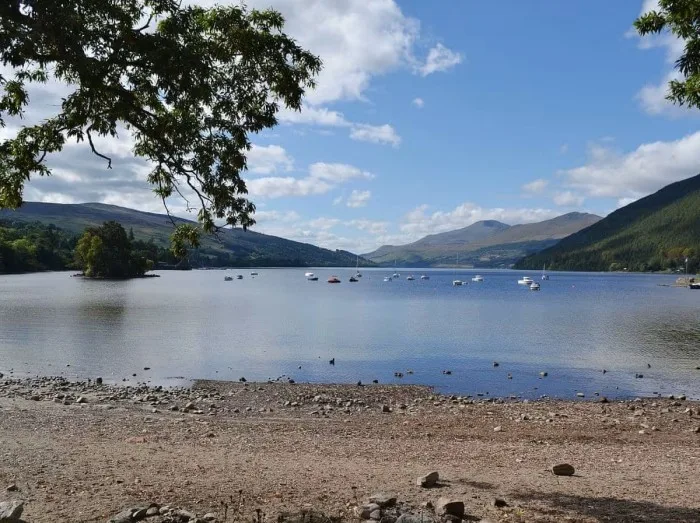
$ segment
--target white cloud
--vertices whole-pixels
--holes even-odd
[[[317,180],[322,180],[337,184],[354,179],[373,179],[374,175],[371,173],[347,164],[318,162],[311,165],[309,168],[310,177]]]
[[[404,233],[403,241],[413,241],[425,235],[448,231],[465,227],[481,220],[497,220],[508,224],[527,223],[536,222],[556,217],[561,213],[555,210],[538,208],[483,208],[473,203],[466,202],[450,211],[437,211],[430,214],[426,212],[430,207],[425,204],[420,206],[407,213],[400,227],[401,232]]]
[[[353,190],[351,194],[348,198],[346,204],[349,207],[353,208],[357,208],[366,206],[368,202],[371,197],[371,191],[367,190],[363,191]]]
[[[558,192],[554,194],[553,199],[554,203],[559,206],[571,207],[574,206],[581,206],[585,200],[583,196],[577,195],[570,191],[564,191],[562,192]]]
[[[418,97],[416,98],[414,98],[411,103],[416,107],[419,108],[419,109],[424,107],[424,101],[422,98]]]
[[[333,205],[338,205],[342,203],[344,198],[342,195],[337,197],[333,199]]]
[[[534,194],[543,192],[547,187],[549,183],[547,180],[541,178],[532,181],[523,185],[522,188],[523,191],[530,194]]]
[[[632,203],[637,200],[637,198],[627,197],[623,198],[618,199],[617,204],[617,208],[620,208],[628,205]]]
[[[279,211],[275,210],[267,211],[263,211],[257,210],[254,217],[258,225],[273,222],[294,222],[301,219],[300,215],[295,211]]]
[[[384,144],[390,144],[394,146],[399,146],[401,139],[396,132],[393,127],[387,124],[379,126],[376,126],[364,124],[357,124],[352,128],[350,135],[351,139],[361,141]]]
[[[559,172],[569,187],[578,189],[588,196],[622,198],[637,198],[651,193],[669,184],[700,173],[700,131],[668,143],[660,141],[641,145],[633,151],[626,154],[621,154],[612,149],[598,145],[593,146],[589,152],[589,160],[586,165]]]
[[[462,62],[462,58],[461,54],[453,51],[439,43],[430,50],[424,64],[418,67],[418,72],[424,77],[436,72],[446,71]]]
[[[286,153],[285,149],[277,145],[261,146],[253,144],[247,154],[248,171],[253,173],[260,174],[272,174],[281,171],[289,171],[293,169],[293,159]]]
[[[388,223],[383,221],[375,221],[364,219],[359,219],[346,222],[348,225],[371,234],[380,235],[386,234],[388,229]]]
[[[561,154],[565,154],[567,153],[569,149],[569,145],[565,143],[560,146],[560,150],[559,148]]]

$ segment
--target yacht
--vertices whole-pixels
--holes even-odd
[[[483,282],[484,280],[484,279],[481,275],[477,275],[472,278],[473,283],[474,282]]]
[[[529,289],[532,291],[539,291],[541,287],[540,288],[540,284],[536,282],[532,282],[529,286]]]
[[[452,285],[455,286],[461,286],[465,283],[461,280],[457,279],[455,280],[453,280]]]
[[[230,276],[225,276],[224,281],[231,281],[234,279]]]
[[[341,280],[336,276],[331,276],[328,280],[327,279],[328,283],[341,283]]]
[[[547,264],[543,265],[542,275],[541,278],[543,281],[548,280],[549,280],[549,275],[548,275],[545,273],[546,265]]]
[[[411,281],[415,280],[415,277],[413,275],[409,275],[406,279],[406,280]]]
[[[306,272],[305,275],[306,278],[314,277],[314,273],[312,272]]]
[[[526,276],[519,280],[518,279],[518,284],[530,286],[533,282],[532,278]]]
[[[431,278],[427,275],[421,275],[420,279],[423,280],[428,280]]]

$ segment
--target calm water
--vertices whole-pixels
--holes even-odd
[[[182,379],[201,378],[264,380],[286,374],[298,381],[369,383],[373,381],[431,384],[446,392],[472,394],[575,397],[576,391],[614,396],[681,393],[700,398],[700,310],[700,292],[660,286],[674,282],[675,276],[554,273],[537,294],[515,283],[523,274],[509,271],[481,271],[484,283],[452,288],[455,271],[415,271],[416,281],[401,279],[388,283],[382,278],[392,270],[366,270],[359,284],[346,282],[354,270],[315,270],[320,282],[306,282],[303,269],[261,270],[255,279],[246,271],[163,272],[161,278],[118,282],[88,281],[60,273],[0,277],[0,371],[17,375],[50,374],[78,378],[103,376],[105,380],[175,384]],[[344,279],[341,285],[329,285],[324,281],[333,273]],[[246,278],[224,283],[224,275],[241,272]],[[468,281],[478,272],[462,270],[458,277]],[[402,379],[394,378],[394,371],[415,371]],[[417,279],[423,273],[431,275],[427,282]]]

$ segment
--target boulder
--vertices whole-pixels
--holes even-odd
[[[439,480],[439,473],[435,471],[424,476],[420,477],[416,480],[416,484],[424,488],[430,488],[436,485]]]
[[[570,476],[574,475],[575,471],[574,467],[569,464],[559,464],[552,467],[553,474],[560,476]]]
[[[395,523],[435,523],[433,517],[427,514],[416,515],[410,514],[403,514],[397,519]]]
[[[0,502],[0,523],[10,523],[21,522],[20,518],[22,514],[23,510],[23,502],[15,500],[13,501]]]
[[[380,510],[380,506],[375,503],[371,503],[362,505],[355,507],[355,513],[359,519],[366,520],[370,519],[370,515],[376,511]]]
[[[369,498],[369,502],[379,505],[382,508],[391,507],[395,505],[397,500],[396,496],[391,496],[384,493],[379,493],[374,495]]]
[[[135,510],[133,508],[129,508],[124,510],[111,518],[110,517],[109,523],[131,523],[133,520],[132,515]]]
[[[443,516],[447,515],[454,516],[458,518],[462,518],[465,513],[465,507],[464,502],[450,499],[448,498],[442,497],[438,499],[436,506],[436,511],[438,515]]]

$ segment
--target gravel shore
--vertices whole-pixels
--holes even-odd
[[[373,516],[387,522],[404,513],[439,522],[441,514],[440,498],[464,503],[465,520],[499,522],[700,521],[700,405],[682,398],[617,401],[514,401],[437,395],[427,387],[370,385],[364,386],[241,383],[198,381],[190,388],[118,387],[94,382],[72,383],[59,378],[0,381],[1,501],[22,500],[26,522],[105,522],[126,508],[156,504],[177,507],[217,521],[302,521],[289,515],[314,512],[336,521],[358,521]],[[381,492],[397,501],[375,513],[369,499]],[[418,478],[431,472],[438,472],[439,480],[431,489],[417,484]],[[555,476],[551,467],[568,463],[576,469],[573,476]],[[177,521],[156,515],[146,521]]]

